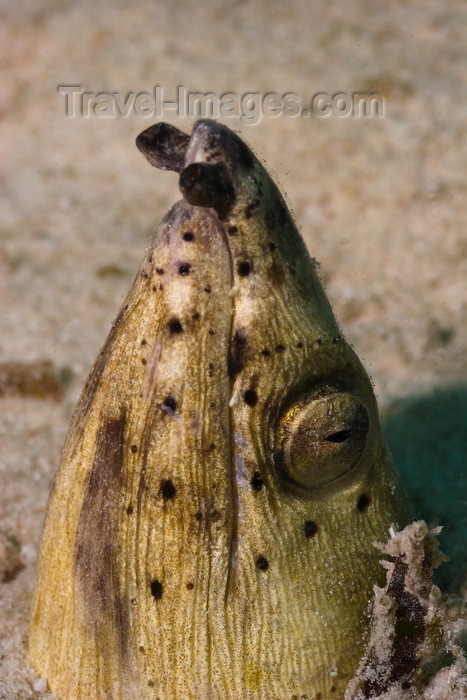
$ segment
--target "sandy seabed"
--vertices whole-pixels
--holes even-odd
[[[27,662],[26,641],[40,534],[49,489],[74,404],[160,218],[179,197],[176,174],[153,171],[133,145],[137,134],[156,120],[130,112],[129,117],[66,116],[65,101],[57,86],[77,85],[90,92],[150,92],[159,84],[171,100],[179,84],[191,91],[279,93],[295,92],[305,103],[316,93],[378,92],[384,99],[384,117],[263,117],[254,124],[245,119],[223,120],[242,134],[271,171],[285,195],[313,255],[321,262],[321,275],[340,324],[372,376],[383,415],[384,428],[416,517],[424,518],[431,526],[444,525],[440,543],[452,561],[440,568],[439,583],[446,591],[461,592],[466,583],[467,421],[467,212],[466,202],[467,124],[466,96],[467,6],[430,0],[358,2],[206,2],[60,2],[53,0],[14,3],[3,0],[0,50],[2,54],[1,130],[0,359],[0,699],[48,697]],[[193,120],[167,111],[163,118],[190,132]],[[11,363],[22,363],[19,376]]]

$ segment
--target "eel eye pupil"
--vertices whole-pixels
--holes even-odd
[[[324,438],[327,442],[336,443],[340,443],[344,442],[350,438],[351,434],[351,430],[341,430],[330,435]]]

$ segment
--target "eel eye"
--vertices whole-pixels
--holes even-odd
[[[359,463],[367,443],[370,422],[368,412],[359,398],[354,394],[331,387],[324,387],[319,391],[306,396],[287,410],[280,421],[276,436],[275,455],[276,466],[287,480],[307,489],[318,488],[328,485],[353,470]]]

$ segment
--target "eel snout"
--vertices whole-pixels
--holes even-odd
[[[236,195],[241,183],[240,173],[254,168],[255,158],[249,148],[230,130],[214,121],[205,119],[197,122],[190,137],[172,126],[164,123],[156,124],[140,134],[136,141],[138,148],[152,165],[164,170],[171,170],[180,173],[180,189],[187,202],[195,206],[213,208],[222,220],[227,217],[236,199]]]

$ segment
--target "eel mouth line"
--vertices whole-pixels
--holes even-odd
[[[237,324],[234,292],[236,283],[235,276],[235,257],[224,223],[237,199],[237,192],[241,187],[240,170],[248,170],[254,166],[255,158],[249,148],[228,128],[205,118],[195,124],[190,136],[163,122],[151,126],[137,137],[136,145],[152,166],[165,170],[178,172],[181,193],[188,204],[213,210],[213,216],[217,215],[221,235],[229,256],[231,292],[233,296],[229,344],[225,361],[229,379],[229,420],[230,454],[226,476],[230,481],[232,516],[229,543],[229,562],[225,593],[226,602],[232,587],[232,581],[237,565],[239,541],[239,518],[241,514],[241,491],[247,479],[241,436],[235,435],[232,401],[237,377],[243,369],[246,349],[240,328]]]
[[[184,168],[180,173],[180,189],[185,199],[189,204],[214,209],[221,224],[222,234],[229,255],[230,265],[231,292],[233,296],[229,344],[226,361],[226,368],[229,378],[229,424],[230,450],[228,472],[230,487],[232,516],[229,543],[227,578],[225,583],[224,604],[226,608],[231,593],[238,560],[239,536],[239,519],[241,515],[241,489],[247,478],[245,474],[245,462],[239,436],[235,434],[234,411],[232,404],[237,376],[243,368],[243,359],[245,347],[242,334],[237,327],[236,309],[234,292],[236,283],[235,274],[235,266],[237,262],[224,223],[236,200],[236,190],[241,184],[239,180],[236,155],[237,151],[248,148],[228,129],[210,120],[201,120],[195,124],[185,152]]]

